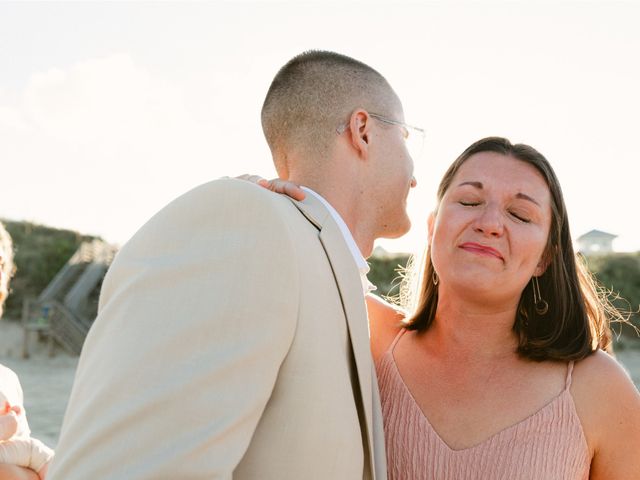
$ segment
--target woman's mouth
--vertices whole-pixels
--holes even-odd
[[[469,252],[484,256],[494,257],[504,261],[503,257],[499,251],[491,247],[477,243],[473,242],[465,242],[458,247]]]

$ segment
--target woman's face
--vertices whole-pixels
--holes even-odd
[[[459,169],[441,202],[436,217],[430,225],[431,258],[442,284],[438,288],[464,289],[459,291],[490,301],[517,303],[523,290],[532,276],[542,274],[546,267],[544,254],[551,223],[551,195],[544,179],[534,166],[502,154],[493,152],[481,152],[471,156]]]

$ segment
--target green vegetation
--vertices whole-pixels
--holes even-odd
[[[4,221],[5,226],[13,238],[17,271],[11,285],[11,292],[6,307],[5,316],[12,318],[20,318],[23,299],[29,296],[38,296],[77,249],[82,241],[97,238],[72,231],[56,229],[27,222]],[[588,266],[605,289],[613,292],[612,303],[623,312],[633,312],[630,318],[635,325],[640,328],[640,253],[617,253],[587,257]],[[409,259],[409,254],[397,254],[377,253],[368,260],[371,267],[368,279],[377,286],[376,295],[393,297],[398,295],[402,272],[406,266]],[[636,336],[632,329],[623,329],[623,333]],[[616,293],[620,297],[615,299]]]
[[[97,237],[84,235],[68,230],[62,230],[26,222],[19,222],[1,220],[12,237],[14,246],[15,255],[14,260],[17,270],[10,286],[11,290],[5,309],[5,317],[17,319],[21,317],[23,299],[27,297],[37,297],[44,289],[77,249],[82,241],[89,240]]]
[[[587,257],[587,264],[603,288],[610,292],[610,299],[613,305],[621,311],[629,313],[631,322],[640,329],[640,252],[634,253],[615,253],[603,255],[598,255]],[[637,334],[630,328],[622,328],[622,333],[637,338]],[[620,331],[620,327],[613,325],[615,331]]]
[[[377,286],[376,295],[383,297],[393,297],[399,295],[399,288],[404,270],[410,257],[410,254],[397,253],[399,254],[385,254],[381,255],[375,254],[367,260],[370,265],[370,271],[368,275],[369,281]]]
[[[638,312],[640,308],[640,252],[634,253],[613,253],[587,257],[587,264],[600,284],[609,294],[610,302],[623,313],[628,313],[632,324],[640,329],[640,316]],[[371,269],[368,279],[377,286],[376,295],[387,296],[393,297],[398,295],[402,272],[409,258],[408,254],[389,254],[375,255],[368,259]],[[613,329],[629,337],[638,338],[636,332],[631,327],[622,327],[614,324]]]

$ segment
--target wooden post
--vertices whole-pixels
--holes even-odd
[[[23,346],[22,357],[26,359],[29,358],[28,346],[29,338],[29,319],[31,304],[34,299],[26,297],[23,301],[22,317],[23,335]]]

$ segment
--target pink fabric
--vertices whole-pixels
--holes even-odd
[[[590,457],[585,437],[569,390],[573,363],[569,362],[565,390],[537,412],[523,420],[497,433],[478,445],[463,450],[453,450],[446,445],[433,428],[417,404],[401,378],[393,356],[393,349],[405,330],[401,330],[389,349],[379,360],[376,366],[381,396],[387,454],[389,480],[587,480],[589,476]]]

